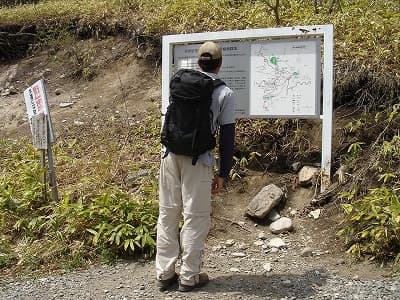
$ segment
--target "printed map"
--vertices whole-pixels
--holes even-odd
[[[251,92],[250,115],[257,116],[269,115],[274,116],[307,116],[319,114],[319,85],[317,89],[317,83],[320,82],[320,51],[319,40],[315,39],[299,40],[271,41],[252,44],[251,49]]]

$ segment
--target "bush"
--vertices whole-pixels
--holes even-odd
[[[372,189],[368,195],[350,204],[342,204],[348,216],[344,219],[343,228],[338,234],[345,236],[349,245],[348,252],[358,257],[365,255],[370,255],[381,260],[396,259],[396,263],[400,256],[400,202],[397,194],[398,188],[395,190],[390,190],[384,187]]]
[[[342,227],[338,234],[344,237],[348,246],[348,252],[358,257],[369,255],[382,260],[394,259],[397,265],[400,257],[400,203],[399,199],[400,183],[400,137],[398,130],[400,120],[399,105],[395,104],[391,107],[376,114],[374,118],[364,118],[362,122],[353,121],[352,124],[357,124],[361,126],[351,126],[356,134],[363,128],[375,128],[379,134],[375,135],[373,143],[369,140],[354,143],[349,147],[350,153],[345,157],[350,169],[356,171],[350,184],[348,191],[340,194],[341,199],[349,203],[342,204],[346,214]],[[365,141],[369,148],[360,157],[360,150],[354,151],[356,145],[364,144]]]

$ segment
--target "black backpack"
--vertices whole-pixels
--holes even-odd
[[[171,78],[170,85],[170,97],[168,106],[161,135],[161,143],[166,146],[167,150],[166,155],[170,152],[180,155],[185,155],[193,158],[192,164],[195,165],[199,155],[214,148],[216,144],[215,137],[211,130],[212,114],[211,108],[212,94],[215,88],[226,83],[219,79],[214,80],[206,74],[195,70],[187,69],[181,69]]]

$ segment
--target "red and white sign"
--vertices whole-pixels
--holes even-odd
[[[32,130],[32,117],[42,113],[47,116],[49,131],[49,141],[54,142],[54,138],[51,121],[45,89],[44,80],[39,80],[31,86],[24,91],[24,97],[27,110],[28,119]]]

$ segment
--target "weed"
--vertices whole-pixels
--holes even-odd
[[[2,237],[0,251],[0,267],[18,266],[30,270],[36,270],[44,265],[71,269],[84,266],[89,259],[111,262],[120,257],[130,255],[153,255],[155,247],[155,231],[158,213],[157,204],[158,186],[155,177],[160,152],[159,145],[153,141],[158,137],[160,123],[156,109],[151,109],[139,124],[133,128],[126,122],[104,121],[100,130],[88,130],[91,136],[69,130],[67,136],[60,136],[54,146],[56,169],[61,200],[57,203],[44,200],[42,178],[39,155],[33,148],[27,139],[0,139],[0,167],[2,171],[0,178],[0,236]],[[124,175],[133,170],[143,169],[150,170],[134,178],[129,186],[124,184]],[[107,120],[103,115],[101,120]],[[12,253],[19,253],[17,257]]]

